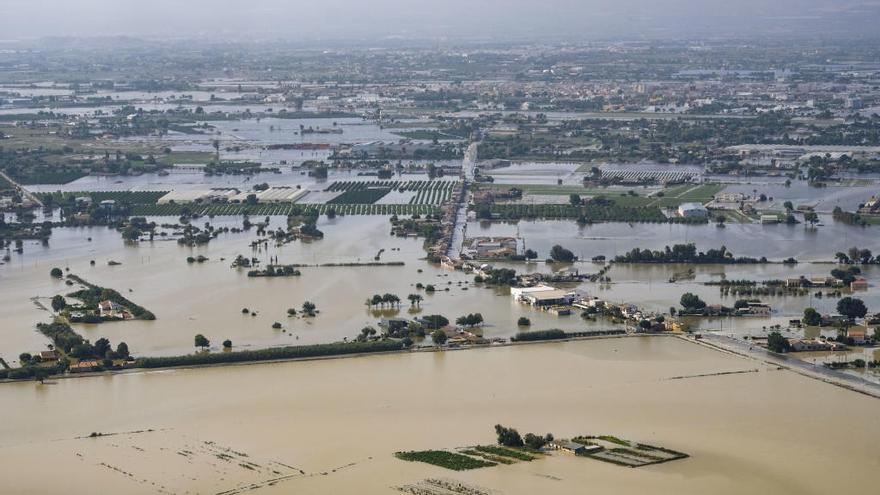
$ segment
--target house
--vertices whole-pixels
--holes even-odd
[[[754,315],[769,316],[771,313],[771,309],[770,305],[764,303],[754,302],[749,302],[747,307],[745,309],[748,314]]]
[[[48,351],[44,351],[40,352],[41,361],[46,362],[57,361],[59,357],[57,351],[52,350]]]
[[[867,332],[865,328],[852,327],[847,330],[847,337],[853,340],[853,345],[864,345],[867,341]]]
[[[84,360],[72,365],[71,364],[69,371],[72,373],[88,372],[98,370],[99,365],[97,360]]]
[[[588,446],[578,443],[566,440],[556,440],[549,443],[548,446],[556,450],[559,450],[568,453],[578,455],[584,455],[590,453],[594,453],[603,450],[603,447],[596,445],[592,445]]]
[[[108,300],[98,302],[98,312],[101,317],[120,317],[124,309],[120,304]]]
[[[845,346],[836,342],[830,341],[799,339],[790,339],[789,342],[791,349],[795,352],[808,352],[831,351],[845,350]]]
[[[708,211],[702,204],[696,203],[684,203],[679,206],[678,211],[678,216],[685,218],[704,218],[708,217]]]
[[[779,223],[779,219],[777,215],[773,215],[768,214],[764,215],[761,215],[760,219],[761,223],[762,224],[766,225],[771,224],[775,224]]]
[[[863,277],[857,277],[850,285],[851,290],[868,290],[868,284],[867,280]]]

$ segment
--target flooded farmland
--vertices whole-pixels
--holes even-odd
[[[613,339],[453,352],[426,353],[266,365],[140,373],[59,381],[50,385],[18,384],[0,386],[3,404],[14,404],[0,429],[0,485],[14,493],[86,493],[88,485],[128,493],[292,493],[394,493],[394,487],[429,478],[451,479],[498,493],[569,493],[584,485],[612,493],[731,493],[818,494],[870,485],[872,473],[879,467],[875,450],[879,428],[874,399],[672,338]],[[494,423],[559,435],[607,433],[687,452],[690,459],[635,470],[572,456],[551,455],[532,462],[460,472],[394,459],[394,451],[492,443]],[[852,470],[848,477],[816,477],[807,482],[797,473],[820,472],[839,462],[843,451]],[[842,409],[863,419],[861,429],[828,429]],[[785,428],[766,419],[771,417],[785,418]],[[43,465],[52,465],[55,476],[45,476]],[[791,435],[792,430],[813,432],[809,435]],[[86,439],[93,432],[113,435]]]

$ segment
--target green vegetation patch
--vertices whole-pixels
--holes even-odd
[[[372,204],[379,200],[390,192],[392,188],[384,187],[375,187],[363,189],[346,191],[338,196],[327,202],[329,204]]]
[[[474,448],[478,451],[499,456],[516,459],[520,461],[531,461],[537,459],[537,457],[522,451],[504,447],[488,445],[490,446],[477,446]]]
[[[395,457],[402,460],[413,462],[421,462],[430,464],[457,471],[468,470],[496,466],[497,463],[475,458],[462,454],[439,450],[429,450],[425,451],[417,451],[399,452],[395,453]]]

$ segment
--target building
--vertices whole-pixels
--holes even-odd
[[[769,316],[771,313],[771,309],[770,305],[763,303],[753,302],[749,302],[747,307],[744,309],[747,313],[752,315]]]
[[[847,337],[853,340],[853,345],[863,345],[868,341],[867,332],[865,328],[856,327],[852,327],[847,330]]]
[[[761,224],[767,225],[770,224],[777,224],[779,223],[779,219],[777,215],[765,214],[760,217]]]
[[[863,277],[857,277],[850,285],[851,290],[868,290],[868,281]]]
[[[809,352],[832,351],[844,350],[845,346],[839,343],[831,341],[796,339],[790,339],[789,342],[792,350],[796,352]]]
[[[98,312],[101,317],[120,317],[125,308],[120,305],[119,304],[109,300],[107,300],[98,302]]]
[[[597,452],[604,450],[603,446],[597,445],[589,445],[589,446],[566,440],[556,440],[549,443],[548,446],[553,449],[576,455],[584,455]]]
[[[511,295],[515,301],[538,307],[564,306],[571,305],[575,298],[575,294],[569,291],[557,289],[553,287],[545,285],[540,285],[536,287],[522,288],[511,288]]]
[[[546,285],[541,284],[533,287],[511,287],[510,292],[511,297],[516,301],[520,301],[522,297],[527,294],[546,291],[552,291],[556,288]]]
[[[58,352],[54,350],[44,351],[40,352],[40,357],[42,362],[48,362],[57,361],[59,357]]]
[[[678,211],[678,216],[685,218],[704,218],[708,217],[708,210],[702,205],[698,203],[684,203],[679,206]]]
[[[71,373],[75,373],[95,371],[99,366],[98,360],[83,360],[71,365],[69,370]]]

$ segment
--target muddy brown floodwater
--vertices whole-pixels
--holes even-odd
[[[0,385],[4,419],[0,425],[0,485],[2,493],[250,493],[394,493],[394,487],[431,477],[454,479],[500,493],[738,494],[749,493],[792,494],[866,492],[875,491],[880,431],[878,400],[739,357],[729,355],[672,337],[642,337],[272,364],[150,372],[61,380],[51,384],[20,383]],[[583,458],[554,455],[536,461],[463,472],[397,460],[392,454],[397,450],[450,448],[494,441],[492,427],[497,423],[559,436],[610,434],[686,452],[691,458],[634,470]],[[92,431],[115,435],[86,438]]]

